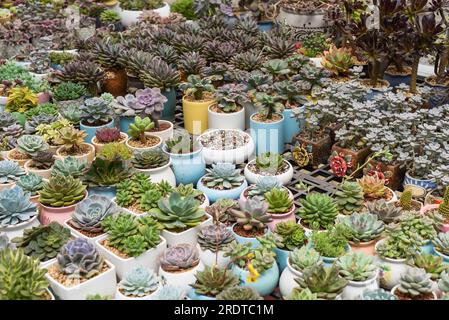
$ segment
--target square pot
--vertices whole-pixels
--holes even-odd
[[[401,185],[405,175],[406,167],[399,164],[387,164],[380,161],[375,160],[371,160],[369,163],[374,167],[380,166],[379,167],[382,172],[391,172],[391,176],[387,185],[390,188],[394,190],[398,190]]]
[[[193,245],[197,245],[197,235],[200,230],[204,227],[212,224],[212,217],[206,213],[207,219],[195,227],[189,228],[189,229],[179,233],[172,232],[167,230],[162,230],[161,236],[166,239],[168,246],[173,246],[182,243],[187,243]]]
[[[70,230],[72,235],[76,237],[84,238],[94,243],[97,240],[101,238],[104,238],[105,234],[105,233],[100,234],[97,236],[93,237],[89,237],[85,235],[81,232],[72,227],[68,222],[72,220],[71,218],[69,219],[68,219],[63,223],[64,227],[68,228]]]
[[[331,152],[335,152],[334,151],[345,156],[350,156],[351,158],[351,168],[348,173],[352,172],[358,168],[358,165],[362,165],[370,153],[370,149],[367,147],[357,151],[354,151],[350,149],[341,147],[337,143],[332,146]],[[359,171],[354,177],[358,177],[362,175],[362,171]]]
[[[312,154],[311,164],[313,168],[317,168],[320,164],[327,163],[331,150],[332,144],[331,139],[329,135],[324,136],[323,138],[315,142],[305,139],[302,134],[300,134],[293,138],[293,143],[298,142],[306,148],[308,152]]]

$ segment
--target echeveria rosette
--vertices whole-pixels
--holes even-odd
[[[158,121],[161,117],[164,109],[164,104],[169,100],[165,96],[161,94],[161,90],[158,88],[146,88],[144,89],[140,89],[136,91],[136,95],[137,101],[140,105],[144,107],[140,116],[144,117],[149,116],[157,127],[158,125]]]
[[[35,196],[43,187],[44,185],[44,181],[42,177],[37,175],[33,173],[28,173],[27,175],[21,176],[19,180],[17,181],[16,185],[20,187],[25,191],[31,193],[31,196]]]
[[[191,268],[195,266],[199,263],[199,253],[197,249],[192,245],[183,243],[167,248],[161,258],[161,267],[166,271],[173,272],[187,269]]]
[[[134,296],[141,297],[146,296],[156,291],[159,286],[160,280],[158,276],[152,271],[142,266],[138,266],[126,273],[122,281],[118,284],[120,290],[124,295],[129,296]]]
[[[93,97],[95,98],[86,99],[83,105],[79,106],[82,113],[81,116],[82,121],[85,121],[87,125],[92,126],[96,126],[105,124],[111,121],[113,116],[113,111],[111,106],[108,102],[103,99],[98,97]]]
[[[23,168],[19,166],[20,165],[16,162],[7,160],[2,160],[4,161],[0,161],[0,184],[4,184],[11,183],[16,181],[22,176],[26,174]]]
[[[79,203],[77,205],[71,219],[71,225],[76,228],[87,232],[98,233],[102,232],[103,230],[101,223],[105,218],[114,214],[117,212],[117,206],[107,197],[93,194]]]
[[[6,189],[0,192],[0,227],[6,227],[19,224],[19,223],[26,222],[38,214],[37,209],[37,204],[30,202],[30,192],[24,192],[22,188],[16,186],[10,189]]]

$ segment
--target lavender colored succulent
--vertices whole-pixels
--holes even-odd
[[[136,91],[136,96],[137,100],[140,105],[144,106],[141,116],[149,116],[158,128],[158,120],[161,118],[165,103],[167,102],[167,98],[161,94],[160,88],[146,88],[144,89],[140,89]]]
[[[183,243],[167,248],[160,260],[162,268],[166,271],[176,271],[191,268],[195,266],[199,263],[199,253],[195,246],[188,244]]]
[[[203,228],[198,234],[198,242],[200,246],[203,250],[209,250],[215,253],[217,250],[221,250],[228,246],[228,244],[232,242],[235,238],[231,231],[223,224],[214,225],[210,225]]]

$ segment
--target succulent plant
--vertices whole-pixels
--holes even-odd
[[[214,93],[215,89],[210,78],[200,78],[195,75],[191,75],[187,77],[187,82],[180,84],[180,89],[183,90],[185,95],[189,97],[195,101],[200,101],[210,99],[212,94]]]
[[[408,211],[412,210],[412,192],[410,188],[406,188],[401,195],[399,202],[400,205],[403,210]]]
[[[195,144],[189,134],[185,135],[180,135],[177,137],[172,138],[165,141],[166,146],[167,150],[169,153],[178,154],[189,153],[194,151],[195,149]]]
[[[20,187],[16,186],[12,188],[0,191],[0,226],[3,228],[16,225],[28,221],[38,214],[37,208],[37,204],[30,202],[30,193],[25,191]]]
[[[274,233],[278,235],[282,238],[281,243],[282,244],[280,248],[282,249],[291,251],[305,244],[307,239],[305,233],[303,229],[300,225],[293,221],[284,221],[277,224],[275,228]]]
[[[238,69],[247,71],[251,72],[255,70],[258,70],[260,66],[265,60],[263,53],[259,50],[250,48],[248,51],[235,54],[230,61],[232,65]]]
[[[318,295],[314,293],[311,292],[308,288],[304,289],[297,288],[293,288],[293,289],[290,296],[285,299],[288,300],[318,300]]]
[[[346,48],[336,48],[335,46],[331,46],[328,51],[324,52],[321,64],[324,68],[328,70],[337,76],[345,76],[349,75],[351,69],[354,65],[356,60],[351,53],[350,49]]]
[[[69,241],[63,246],[60,252],[57,256],[57,261],[59,270],[70,279],[89,279],[101,273],[104,264],[104,260],[92,242],[84,238],[78,238]]]
[[[93,233],[99,233],[103,231],[101,223],[106,217],[113,215],[117,212],[117,207],[109,198],[95,194],[88,197],[82,201],[78,203],[76,207],[74,212],[71,217],[70,225],[78,230]]]
[[[223,251],[224,248],[229,245],[229,243],[235,240],[235,238],[231,231],[223,224],[214,224],[202,228],[198,234],[198,243],[203,250],[209,250],[212,252]]]
[[[98,82],[103,79],[104,73],[101,69],[100,65],[92,61],[88,60],[73,60],[63,66],[63,70],[59,73],[57,75],[58,78],[65,82],[69,82],[78,83],[84,85],[92,94],[96,94],[98,90],[97,85]]]
[[[271,216],[267,212],[268,208],[268,204],[260,197],[254,197],[245,201],[239,201],[240,210],[234,209],[231,210],[231,214],[236,218],[237,224],[242,226],[244,230],[250,231],[253,230],[263,230],[266,226],[266,224],[272,220]]]
[[[17,150],[22,153],[31,156],[36,155],[36,153],[40,151],[44,151],[48,149],[48,145],[41,136],[35,135],[24,135],[17,139]]]
[[[378,269],[374,262],[374,258],[371,256],[369,256],[362,252],[352,252],[354,253],[349,253],[343,256],[338,259],[337,264],[340,269],[340,274],[346,279],[350,281],[365,281],[373,278],[377,273]]]
[[[256,161],[256,165],[258,169],[264,172],[270,173],[274,175],[281,169],[284,164],[284,161],[281,155],[277,154],[278,153],[267,152],[257,156]]]
[[[311,228],[311,229],[318,230],[322,228],[327,228],[331,227],[334,223],[336,219],[338,212],[337,208],[333,200],[330,196],[324,194],[314,193],[308,193],[305,199],[301,200],[302,208],[298,212],[298,213],[302,220],[300,220]]]
[[[195,276],[196,278],[196,282],[190,286],[194,288],[196,293],[202,295],[212,297],[216,297],[217,295],[225,290],[238,285],[240,281],[238,276],[234,275],[232,271],[228,269],[221,269],[216,266],[211,267],[206,265],[204,271],[198,271]]]
[[[101,22],[106,24],[111,23],[116,23],[120,21],[120,17],[116,11],[109,9],[102,11],[100,15],[100,20]]]
[[[237,169],[234,164],[226,163],[218,163],[216,164],[212,164],[212,169],[206,169],[207,173],[202,179],[206,186],[210,188],[222,190],[227,190],[236,188],[241,186],[244,181],[245,181],[245,177],[240,174],[241,170]]]
[[[437,233],[434,227],[434,222],[431,218],[422,215],[417,212],[410,211],[403,214],[399,219],[398,223],[399,227],[403,232],[407,236],[413,233],[418,235],[424,240],[430,240],[436,237]]]
[[[86,170],[86,163],[81,160],[73,156],[69,156],[63,159],[57,159],[54,164],[52,170],[52,176],[60,175],[67,176],[71,176],[74,178],[78,178],[82,176]]]
[[[2,160],[4,161],[0,161],[0,184],[5,184],[14,182],[18,180],[21,176],[25,175],[25,172],[22,167],[19,166],[17,162],[6,160]]]
[[[279,96],[270,95],[266,93],[262,92],[257,92],[255,96],[256,101],[254,104],[258,109],[257,113],[265,119],[272,120],[275,114],[280,114],[284,110],[284,106],[281,102],[281,97]]]
[[[379,238],[381,234],[384,230],[385,226],[382,220],[379,220],[377,216],[366,212],[360,213],[353,213],[352,215],[339,219],[338,222],[346,226],[350,234],[349,240],[355,242],[355,243],[366,242]]]
[[[440,280],[438,282],[438,287],[443,293],[447,294],[449,291],[449,276],[448,272],[444,271],[443,271],[440,276]]]
[[[330,229],[320,232],[314,231],[312,235],[312,239],[314,247],[322,256],[327,257],[336,258],[342,256],[347,251],[348,243],[347,239],[348,237],[348,232],[345,226],[338,224]]]
[[[426,253],[422,253],[413,257],[409,264],[418,268],[424,269],[430,275],[432,280],[439,280],[440,276],[443,271],[449,271],[449,265],[445,264],[442,257]]]
[[[408,236],[404,234],[402,228],[394,227],[395,228],[388,229],[386,233],[387,236],[383,242],[378,245],[376,249],[378,256],[385,258],[398,259],[405,259],[410,258],[420,253],[423,243],[423,239],[418,235],[413,233]]]
[[[111,142],[113,143],[108,143],[104,145],[102,149],[96,156],[104,160],[112,162],[115,161],[119,162],[120,161],[128,160],[132,157],[132,153],[127,146],[121,143],[117,142]]]
[[[384,180],[375,175],[372,176],[366,175],[361,178],[357,179],[357,183],[362,187],[363,191],[364,197],[370,199],[380,199],[384,197],[386,193],[387,190],[385,186],[385,180]]]
[[[43,262],[47,261],[56,257],[63,245],[68,242],[71,236],[70,230],[56,222],[52,222],[47,225],[42,225],[24,230],[23,236],[14,238],[10,241],[16,245],[18,249],[22,249],[26,255],[38,259]]]
[[[24,176],[21,176],[19,180],[17,181],[16,185],[22,188],[25,192],[29,192],[31,196],[33,196],[37,195],[39,191],[43,188],[44,182],[42,177],[31,172]]]
[[[137,266],[124,275],[124,278],[119,282],[118,287],[121,292],[126,296],[132,296],[143,297],[148,295],[152,293],[157,290],[160,284],[160,279],[153,271],[146,268],[142,266]]]
[[[206,65],[206,60],[197,52],[187,52],[180,56],[179,55],[178,66],[183,73],[188,76],[191,75],[195,75],[200,76],[204,75],[204,73]]]
[[[250,190],[249,188],[248,194],[250,197],[255,196],[264,196],[266,192],[270,191],[274,188],[282,188],[282,184],[280,182],[276,177],[270,176],[261,176],[257,181],[255,185]]]
[[[253,257],[253,249],[251,243],[247,242],[243,243],[240,243],[236,241],[232,241],[224,250],[224,257],[230,257],[233,264],[241,268],[245,268],[251,257]]]
[[[48,182],[45,183],[43,188],[39,193],[40,197],[39,200],[41,204],[47,205],[53,207],[66,207],[74,204],[82,200],[85,196],[86,190],[86,186],[82,184],[80,180],[69,176],[56,175],[56,176],[50,178]]]
[[[71,155],[76,155],[78,151],[79,151],[87,136],[87,132],[70,127],[65,127],[67,128],[62,128],[60,132],[60,136],[59,136],[54,139],[54,143],[63,147],[64,151],[65,151]]]
[[[76,100],[86,95],[87,91],[85,87],[81,84],[69,82],[64,82],[55,86],[52,91],[52,98],[57,101],[61,101]]]
[[[294,280],[299,284],[300,288],[306,289],[307,288],[313,293],[317,294],[318,298],[331,300],[336,298],[341,293],[348,282],[346,279],[339,277],[339,270],[337,266],[333,265],[329,267],[326,267],[322,265],[316,265],[304,269],[302,275],[298,278]]]
[[[364,202],[363,190],[358,183],[349,181],[345,181],[345,182],[341,184],[341,190],[336,191],[335,197],[336,203],[340,213],[344,214],[349,215],[360,210],[363,206]]]
[[[25,133],[30,134],[35,134],[37,130],[37,127],[41,124],[49,124],[57,120],[58,116],[57,115],[49,114],[36,114],[38,115],[33,115],[31,118],[26,121],[24,126],[25,132]]]
[[[377,289],[365,289],[361,295],[361,300],[397,300],[397,297],[389,292],[384,290],[384,289],[379,288]]]
[[[415,299],[419,299],[423,296],[431,294],[433,290],[432,282],[428,273],[423,269],[408,267],[405,273],[402,274],[400,280],[399,285],[397,289],[401,294],[413,300]]]
[[[448,218],[449,218],[449,186],[447,187],[446,188],[444,194],[443,201],[438,208],[438,211],[443,217]]]
[[[146,211],[148,211],[155,208],[158,208],[158,202],[162,197],[162,195],[160,191],[156,189],[150,189],[152,190],[148,190],[143,193],[140,199],[140,208]]]
[[[102,154],[106,151],[104,147],[101,154],[98,155],[85,175],[85,181],[91,186],[115,186],[120,182],[124,180],[129,178],[133,173],[131,169],[123,160],[119,158],[117,153],[114,152],[114,157],[117,157],[116,160],[103,159]],[[129,150],[126,147],[122,145],[127,151],[129,154]],[[111,144],[108,144],[104,146],[106,147]]]
[[[369,213],[377,215],[380,220],[384,221],[384,223],[389,224],[397,221],[402,214],[402,208],[397,207],[393,204],[389,203],[384,199],[380,199],[375,201],[369,202],[366,204],[367,210]]]
[[[70,123],[75,125],[80,123],[82,113],[78,105],[74,104],[66,104],[68,105],[61,106],[60,111],[59,111],[61,116]]]
[[[449,256],[449,232],[443,233],[444,232],[440,232],[432,241],[433,244],[436,250],[440,253],[446,256]]]
[[[129,125],[129,129],[128,133],[133,139],[138,140],[142,143],[145,144],[147,140],[145,133],[151,131],[155,126],[154,121],[153,123],[149,117],[142,118],[138,116],[136,116],[134,122]]]
[[[160,259],[162,269],[169,272],[174,272],[182,270],[186,270],[195,267],[199,262],[199,253],[196,247],[190,244],[182,243],[170,247],[166,249]]]
[[[150,88],[158,88],[162,90],[169,90],[175,87],[179,84],[180,78],[179,72],[175,69],[170,66],[160,58],[154,58],[145,65],[145,69],[140,71],[140,78],[143,82],[145,87]]]
[[[160,150],[148,150],[140,152],[136,152],[133,159],[131,161],[134,167],[138,169],[153,169],[163,167],[169,163],[169,156],[164,153]]]
[[[154,296],[155,300],[185,300],[186,298],[186,294],[184,290],[180,287],[175,286],[171,285],[163,285],[155,297]]]
[[[39,170],[47,170],[51,168],[56,160],[54,154],[50,151],[40,151],[35,154],[32,158],[31,166]]]
[[[154,123],[157,129],[159,128],[159,124],[158,120],[161,118],[164,105],[167,101],[167,98],[161,94],[161,88],[146,88],[137,90],[135,96],[137,100],[138,106],[139,104],[142,111],[136,115],[143,117],[149,117]]]
[[[90,98],[85,100],[83,104],[79,107],[82,113],[81,116],[81,120],[85,123],[90,126],[100,126],[110,122],[113,116],[113,111],[109,103],[101,98],[96,97]]]
[[[31,91],[28,87],[15,87],[10,90],[8,94],[7,101],[5,108],[6,111],[11,113],[15,112],[24,113],[33,108],[37,106],[38,100],[37,95]]]
[[[0,300],[44,300],[49,285],[45,275],[47,270],[40,267],[39,261],[25,256],[23,250],[4,249],[6,250],[0,250],[0,268],[3,270],[0,274]]]
[[[321,256],[311,245],[307,245],[300,248],[295,248],[289,255],[289,262],[294,269],[301,272],[305,269],[311,267],[322,264]]]
[[[288,212],[292,207],[293,203],[293,199],[290,197],[289,192],[285,189],[275,188],[265,193],[264,197],[269,206],[267,211],[272,214],[280,214]]]
[[[100,128],[98,129],[97,129],[95,134],[96,140],[100,143],[105,144],[119,141],[122,137],[122,136],[119,129],[115,128]]]
[[[224,290],[216,296],[217,301],[218,300],[263,300],[263,299],[256,290],[250,287],[238,286],[233,286],[235,287],[231,287]]]

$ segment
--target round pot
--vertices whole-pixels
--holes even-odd
[[[284,185],[289,185],[293,177],[293,168],[291,164],[288,161],[284,160],[284,161],[288,164],[289,168],[286,172],[274,176]],[[249,184],[255,184],[262,175],[252,172],[249,168],[249,164],[251,164],[255,162],[255,160],[251,160],[245,167],[244,172],[245,177]]]
[[[387,187],[385,188],[387,189],[391,192],[392,196],[392,198],[391,199],[386,202],[388,203],[393,203],[398,201],[398,197],[397,195],[391,188]],[[370,201],[366,201],[365,199],[365,205],[368,202]]]
[[[204,159],[202,155],[202,145],[195,151],[190,153],[184,154],[177,154],[169,153],[164,144],[163,149],[170,157],[177,184],[189,184],[193,182],[194,186],[205,173],[205,169],[206,165]]]
[[[244,108],[236,112],[226,113],[218,113],[211,110],[213,105],[208,106],[208,127],[212,129],[234,129],[245,130],[245,112]]]
[[[162,140],[160,141],[164,142],[169,139],[173,138],[173,135],[174,127],[172,122],[164,120],[159,120],[159,122],[160,124],[165,123],[170,125],[170,127],[164,130],[160,131],[153,131],[150,133],[145,133],[146,136],[157,136]]]
[[[247,196],[246,198],[245,194],[248,189],[248,191],[254,186],[252,185],[244,189],[240,195],[239,200],[245,201],[247,200]],[[293,201],[294,199],[294,197],[292,192],[287,187],[283,187],[283,189],[288,191],[289,195],[289,196]]]
[[[216,299],[217,298],[204,295],[198,294],[194,288],[190,288],[188,292],[188,297],[192,300],[213,300],[211,301],[216,300]]]
[[[121,9],[119,5],[114,8],[114,9],[120,16],[121,22],[124,27],[128,27],[133,24],[137,23],[138,20],[143,11],[129,10],[125,10]],[[162,7],[157,9],[149,10],[159,14],[162,17],[168,17],[170,13],[170,7],[167,3]]]
[[[277,21],[282,22],[290,26],[291,26],[303,29],[309,29],[324,28],[327,26],[327,22],[325,19],[325,10],[318,10],[311,12],[296,12],[283,7],[281,6],[277,17]]]
[[[274,251],[276,254],[276,262],[277,262],[280,273],[284,272],[283,271],[287,266],[287,261],[289,258],[290,252],[292,251],[281,249],[276,247],[275,249],[274,247]]]
[[[121,132],[127,134],[129,130],[129,125],[133,123],[135,118],[136,117],[130,116],[120,116],[119,121],[119,127]]]
[[[293,138],[301,132],[301,125],[299,125],[297,120],[296,119],[291,117],[292,113],[293,113],[292,109],[285,109],[282,113],[284,118],[284,125],[283,123],[284,131],[283,135],[284,137],[284,143],[292,143]],[[301,109],[300,110],[303,115],[305,111],[305,106],[302,106],[297,108]]]
[[[0,233],[4,233],[8,238],[10,240],[11,240],[16,237],[22,237],[23,235],[24,230],[27,229],[40,225],[38,218],[38,215],[36,215],[27,221],[14,225],[0,228]]]
[[[416,198],[421,198],[425,197],[426,193],[436,188],[437,186],[435,182],[429,179],[418,179],[411,176],[407,170],[403,183],[403,187],[405,188],[407,187],[411,189],[413,197]]]
[[[208,107],[216,101],[212,99],[205,101],[199,102],[186,100],[184,95],[182,99],[182,103],[184,119],[184,127],[189,133],[194,135],[198,135],[202,133],[208,129]]]
[[[240,134],[247,136],[249,142],[244,146],[233,149],[227,150],[221,150],[211,149],[203,145],[203,155],[206,163],[208,164],[224,162],[228,163],[241,164],[248,160],[247,159],[251,157],[254,152],[255,148],[254,142],[252,138],[249,134],[242,131],[239,131]],[[202,134],[198,139],[198,141],[201,145],[201,137],[206,134],[208,135],[220,130],[221,129],[215,129]],[[236,129],[227,129],[231,130],[238,131]]]
[[[430,205],[426,205],[421,208],[420,212],[422,215],[426,215],[428,211],[430,211],[436,209],[441,205],[439,204],[428,204]],[[444,233],[449,231],[449,223],[446,223],[442,225],[440,232],[444,232]]]
[[[296,207],[293,203],[291,210],[289,212],[281,214],[276,214],[270,213],[268,214],[272,217],[272,221],[267,224],[267,225],[271,231],[275,230],[277,224],[282,222],[291,221],[296,222],[295,214],[296,212]]]
[[[91,140],[90,144],[91,143],[94,146],[95,150],[96,155],[97,154],[101,152],[105,145],[106,144],[97,142],[97,138],[94,136]],[[127,134],[123,132],[120,133],[120,134],[122,138],[120,142],[119,143],[121,144],[126,145],[126,140],[130,139],[129,138]]]
[[[74,157],[82,161],[87,163],[88,165],[92,163],[95,157],[95,148],[92,144],[88,143],[83,143],[83,145],[85,145],[89,146],[90,150],[88,153],[81,155],[75,155]],[[61,154],[61,150],[62,151],[64,147],[62,146],[56,150],[56,157],[62,159],[64,159],[68,157],[69,156],[63,155]]]
[[[175,175],[172,169],[171,168],[171,159],[167,164],[161,167],[152,169],[140,169],[136,168],[135,170],[146,174],[151,177],[151,181],[154,183],[158,183],[164,180],[168,182],[171,186],[175,187],[176,185],[176,180]]]
[[[213,203],[219,199],[238,199],[241,193],[248,185],[245,179],[242,184],[238,187],[232,189],[226,190],[218,190],[210,188],[209,188],[203,184],[202,180],[204,177],[200,178],[197,184],[197,189],[203,192],[208,198],[211,203]]]
[[[232,271],[239,277],[242,285],[248,287],[252,288],[258,292],[262,296],[266,296],[271,294],[277,286],[279,278],[279,270],[277,264],[273,263],[272,267],[260,274],[256,282],[248,282],[248,278],[250,275],[249,271],[243,269],[235,265],[232,267]]]
[[[433,250],[432,250],[434,254],[440,256],[443,260],[444,262],[449,263],[449,256],[446,255],[438,251],[437,251],[435,247],[433,247]]]
[[[167,285],[171,285],[176,286],[185,291],[189,291],[191,289],[190,285],[195,283],[196,279],[195,275],[200,271],[204,270],[203,262],[199,261],[198,265],[190,269],[184,271],[174,272],[169,272],[165,271],[159,266],[159,275],[165,279]]]
[[[11,183],[0,184],[0,191],[8,189],[13,187],[17,184],[15,182],[11,182]]]
[[[31,159],[29,158],[27,158],[22,160],[18,160],[11,157],[11,153],[17,149],[13,149],[7,152],[7,160],[11,161],[16,162],[19,166],[24,167],[25,163]]]
[[[332,265],[335,261],[339,259],[341,257],[327,257],[321,256],[321,260],[327,265]],[[351,248],[349,244],[347,244],[345,248],[345,252],[347,253],[351,251]]]
[[[62,225],[64,222],[70,218],[74,212],[77,204],[82,201],[88,196],[87,190],[83,199],[72,205],[64,207],[52,207],[44,205],[40,202],[41,211],[40,209],[39,219],[42,225],[47,225],[51,223],[51,222],[55,221]]]
[[[130,137],[125,141],[126,146],[133,152],[133,153],[138,152],[146,151],[155,149],[161,146],[162,142],[162,139],[159,137],[157,137],[159,141],[156,145],[149,147],[140,148],[131,146],[129,143],[130,140],[134,138]],[[152,134],[150,135],[144,135],[147,137],[156,137],[156,136]]]
[[[37,94],[38,102],[38,104],[41,104],[48,103],[50,99],[50,95],[49,92],[41,92]]]
[[[246,243],[250,243],[252,244],[252,248],[255,249],[260,245],[260,243],[257,239],[256,237],[245,237],[241,236],[234,231],[234,226],[238,225],[235,223],[231,226],[231,230],[237,242],[240,243],[244,244]],[[269,230],[268,227],[265,233],[265,234],[270,231]]]
[[[295,280],[296,279],[302,276],[302,272],[299,271],[293,268],[290,263],[289,259],[287,259],[286,263],[286,267],[283,271],[280,277],[279,282],[279,287],[281,295],[284,299],[290,296],[292,291],[295,287],[299,287]]]
[[[111,199],[115,198],[116,194],[116,187],[114,186],[99,186],[97,187],[90,187],[88,188],[90,196],[91,195],[95,195],[104,196],[110,199]]]
[[[161,285],[159,284],[158,288],[153,292],[148,295],[141,297],[133,297],[127,296],[121,293],[120,289],[119,291],[119,287],[117,284],[117,287],[115,295],[115,300],[154,300],[154,298],[159,292],[161,288]]]
[[[343,290],[342,293],[342,299],[345,300],[356,300],[360,299],[360,295],[366,290],[370,290],[377,289],[379,288],[378,279],[378,272],[379,274],[378,270],[375,275],[370,279],[363,281],[349,281],[347,285]]]
[[[380,277],[382,282],[382,286],[388,289],[390,289],[399,284],[401,276],[406,272],[408,266],[406,261],[408,259],[396,259],[386,258],[380,257],[377,253],[377,249],[385,240],[384,238],[376,243],[375,248],[377,256],[379,260],[378,264],[381,269],[381,275]]]
[[[391,289],[391,294],[395,295],[397,298],[396,293],[397,288],[398,290],[399,284],[395,286]],[[434,292],[432,292],[433,298],[433,300],[438,300],[437,297],[436,293]]]
[[[218,256],[215,251],[213,253],[210,249],[204,250],[198,245],[199,249],[199,256],[202,263],[207,266],[211,266],[216,265],[220,268],[226,268],[230,261],[230,257],[224,257],[224,252],[222,251],[218,251]]]
[[[162,230],[161,235],[167,242],[167,246],[172,246],[183,243],[187,243],[192,245],[196,245],[197,243],[198,232],[204,227],[212,224],[212,218],[210,215],[206,214],[207,219],[202,222],[198,225],[194,227],[190,227],[190,228],[181,232],[176,232],[169,230],[165,230],[167,229]]]
[[[176,108],[177,99],[176,94],[176,89],[172,88],[166,89],[161,88],[161,93],[167,98],[167,102],[165,102],[164,107],[163,113],[162,114],[162,118],[163,120],[174,121],[174,116]]]
[[[375,256],[375,246],[377,242],[380,238],[376,239],[375,239],[368,242],[361,242],[357,244],[357,243],[350,241],[349,242],[350,247],[352,252],[362,252],[370,256]]]
[[[80,123],[80,129],[86,132],[87,134],[85,141],[86,143],[90,143],[95,135],[96,134],[96,130],[102,128],[114,128],[114,120],[112,119],[107,123],[103,125],[99,126],[91,126],[83,124],[82,120]]]
[[[32,161],[33,160],[29,160],[25,162],[24,167],[25,171],[28,173],[33,173],[45,179],[50,179],[51,175],[52,168],[48,169],[36,169],[31,167]]]
[[[275,122],[265,123],[254,120],[254,114],[250,118],[250,129],[251,135],[256,145],[256,154],[259,155],[268,152],[272,152],[282,154],[284,150],[284,118],[281,114],[281,119]]]

